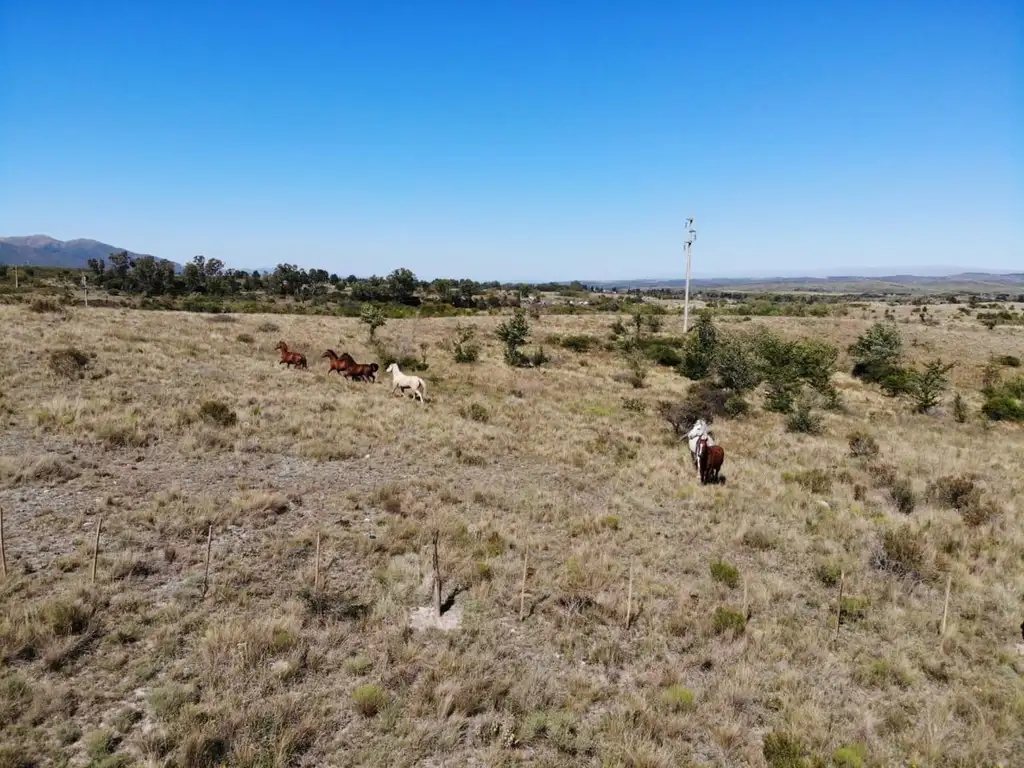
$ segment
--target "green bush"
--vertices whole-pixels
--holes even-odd
[[[586,353],[600,346],[600,340],[595,337],[588,335],[570,335],[559,339],[558,343],[564,348],[577,353]]]
[[[518,366],[522,364],[524,359],[520,349],[528,340],[530,333],[529,323],[522,309],[516,309],[512,318],[499,325],[496,331],[496,335],[505,345],[504,357],[507,364],[511,366]]]
[[[787,428],[790,432],[816,435],[822,432],[823,424],[823,420],[821,416],[813,412],[810,402],[805,399],[796,405],[795,409],[787,420]]]
[[[387,706],[388,701],[387,696],[377,685],[367,684],[357,687],[352,695],[353,703],[356,712],[365,717],[369,718],[375,716]]]
[[[891,321],[875,323],[851,345],[848,350],[855,362],[853,373],[857,377],[876,382],[881,381],[878,377],[883,375],[890,369],[898,366],[902,356],[902,340],[898,327]]]
[[[692,710],[695,705],[695,697],[693,692],[684,686],[676,684],[670,686],[663,690],[660,696],[660,702],[665,709],[674,712],[679,712]]]
[[[724,584],[730,588],[734,589],[740,584],[740,574],[737,568],[726,562],[718,560],[710,564],[710,572],[713,579],[718,582]]]
[[[985,389],[985,400],[982,406],[982,412],[988,419],[996,421],[1024,421],[1024,376],[1019,376],[1005,383],[996,383]]]
[[[715,609],[712,618],[712,630],[715,635],[728,633],[740,634],[744,632],[746,624],[746,618],[742,613],[725,608],[721,606]]]
[[[762,751],[769,768],[808,768],[809,764],[804,756],[805,750],[799,740],[786,734],[776,731],[765,734]]]
[[[954,394],[953,405],[953,412],[954,418],[957,423],[967,423],[969,416],[969,412],[967,404],[965,400],[959,392]]]
[[[903,478],[896,478],[889,486],[889,494],[890,498],[896,507],[901,513],[906,514],[912,513],[916,506],[917,500],[917,496],[909,479]]]
[[[943,364],[940,358],[928,363],[922,372],[915,371],[911,372],[911,394],[915,402],[915,407],[918,413],[926,413],[939,404],[941,395],[945,390],[948,384],[947,372],[956,364]]]
[[[461,364],[468,364],[476,362],[479,357],[479,347],[475,344],[476,328],[472,326],[464,326],[458,325],[452,335],[445,343],[445,347],[452,355],[454,362]]]

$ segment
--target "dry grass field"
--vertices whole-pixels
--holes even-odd
[[[503,363],[493,317],[461,318],[480,328],[481,361],[457,366],[440,346],[457,320],[393,320],[377,332],[391,347],[428,360],[426,405],[390,395],[389,374],[368,385],[327,376],[324,349],[347,350],[360,362],[374,359],[358,321],[323,317],[221,316],[76,308],[66,315],[0,305],[5,351],[0,370],[0,490],[8,575],[0,583],[0,768],[20,766],[777,766],[1020,766],[1024,755],[1024,658],[1019,647],[1024,609],[1024,433],[1019,426],[983,423],[977,413],[982,368],[990,355],[1024,352],[1024,327],[987,330],[970,319],[901,326],[909,354],[958,361],[950,377],[974,409],[966,425],[944,412],[925,416],[840,372],[835,376],[846,409],[827,415],[819,437],[787,433],[783,417],[756,408],[743,420],[716,419],[712,430],[725,451],[725,484],[700,487],[685,448],[656,413],[658,400],[681,399],[691,384],[670,369],[652,367],[643,390],[623,381],[623,357],[603,350],[580,354],[546,345],[553,361],[539,369],[510,369]],[[753,320],[787,336],[816,336],[845,347],[870,324],[865,311],[846,318]],[[432,601],[431,539],[436,529],[449,629],[411,629],[411,615]],[[935,480],[972,473],[983,494],[985,515],[965,515],[933,491]],[[588,333],[606,339],[612,315],[533,320],[531,347],[551,334]],[[50,352],[70,345],[93,355],[81,378],[58,376],[49,365]],[[900,511],[884,481],[890,471],[910,481],[917,503]],[[281,339],[308,356],[310,371],[285,370],[272,347]],[[879,456],[852,456],[847,435],[867,430],[880,446]],[[209,526],[213,526],[208,590],[203,588]],[[939,637],[947,578],[951,585],[945,634]],[[314,584],[316,535],[320,534],[320,584]],[[681,317],[669,316],[665,333],[680,333]],[[94,580],[93,538],[102,517]],[[835,630],[841,580],[844,614]]]

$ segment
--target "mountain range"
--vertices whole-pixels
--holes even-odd
[[[949,289],[1024,289],[1024,272],[968,270],[951,267],[918,267],[911,273],[865,268],[851,268],[838,275],[785,273],[718,277],[703,276],[691,279],[691,290],[722,288],[773,290],[885,290],[890,288],[929,287],[934,290]],[[107,259],[109,255],[126,249],[91,239],[75,239],[63,241],[44,235],[0,237],[0,264],[81,269],[87,268],[89,259]],[[680,288],[686,284],[682,278],[648,278],[582,282],[605,289],[616,288]],[[148,255],[128,251],[131,258]],[[177,272],[182,269],[181,264],[173,263]],[[273,268],[262,268],[260,272],[272,272]]]
[[[79,269],[87,268],[89,259],[107,259],[110,254],[128,250],[92,239],[75,239],[63,241],[44,235],[32,235],[30,236],[0,237],[0,264]],[[128,251],[130,257],[137,258],[148,255]],[[175,264],[176,269],[180,269],[181,265]]]

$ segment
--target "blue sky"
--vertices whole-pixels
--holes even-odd
[[[421,277],[466,276],[482,279],[594,279],[681,276],[683,219],[696,216],[695,275],[807,273],[943,265],[1024,270],[1024,10],[1016,0],[964,2],[759,3],[323,2],[0,2],[0,234],[47,234],[60,238],[87,237],[181,261],[199,253],[248,267],[290,262],[346,274],[383,274],[404,265]]]

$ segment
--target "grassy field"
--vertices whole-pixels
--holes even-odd
[[[789,434],[782,417],[757,408],[745,419],[716,419],[712,431],[725,449],[725,485],[699,486],[686,449],[657,414],[657,401],[681,399],[691,384],[670,369],[652,368],[643,390],[626,383],[622,356],[601,349],[582,354],[546,345],[553,361],[539,369],[509,369],[493,336],[499,317],[390,321],[377,334],[394,350],[428,360],[426,405],[390,395],[389,375],[369,385],[326,376],[325,348],[375,360],[359,322],[341,318],[248,315],[240,317],[95,309],[46,314],[8,305],[0,309],[7,350],[0,368],[0,491],[8,574],[0,584],[0,765],[185,766],[736,766],[1011,766],[1024,755],[1024,555],[1024,433],[1019,426],[983,423],[976,412],[983,366],[990,356],[1024,351],[1024,327],[984,328],[941,307],[938,325],[902,325],[910,356],[956,360],[951,380],[974,410],[963,425],[946,412],[924,416],[843,374],[835,375],[846,408],[826,415],[822,436]],[[827,338],[845,349],[884,307],[836,319],[754,319],[784,335]],[[453,629],[411,629],[411,616],[432,601],[431,538],[438,531],[444,597]],[[589,333],[606,340],[612,315],[534,320],[532,338]],[[479,363],[456,366],[439,346],[458,323],[476,325],[484,345]],[[49,353],[71,345],[91,356],[80,377],[56,375]],[[966,474],[983,495],[969,515],[939,478]],[[310,371],[285,370],[272,348],[280,339],[308,355]],[[866,430],[878,443],[879,455],[851,456],[848,434]],[[203,595],[208,530],[213,526],[209,583]],[[945,634],[939,635],[947,579],[951,585]],[[95,532],[102,517],[95,582],[91,575]],[[680,334],[681,317],[668,316],[664,334]],[[320,583],[314,584],[316,535],[320,535]],[[835,631],[840,583],[844,618]]]

